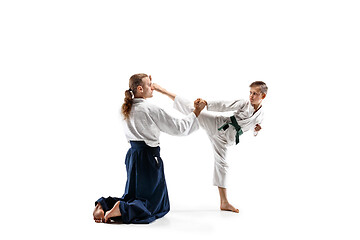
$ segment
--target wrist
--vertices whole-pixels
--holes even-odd
[[[195,117],[198,117],[201,111],[197,109],[194,109],[193,113],[197,116]]]

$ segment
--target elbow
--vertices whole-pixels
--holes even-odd
[[[190,134],[190,127],[181,126],[178,130],[178,135],[181,136],[186,136]]]
[[[185,136],[189,135],[193,132],[199,129],[199,123],[196,121],[191,124],[184,125],[180,126],[179,131],[179,135],[181,136]]]

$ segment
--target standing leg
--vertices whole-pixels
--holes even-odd
[[[218,187],[220,198],[220,210],[230,211],[238,213],[240,211],[232,206],[229,202],[227,198],[226,185],[226,178],[228,165],[226,161],[226,141],[218,135],[218,129],[225,121],[227,117],[218,116],[214,116],[203,111],[198,118],[200,125],[207,133],[212,144],[214,152],[214,172],[213,181],[214,185]],[[174,108],[184,114],[189,114],[194,108],[193,103],[179,96],[171,96],[174,101]]]
[[[218,187],[220,198],[220,208],[221,210],[230,211],[238,213],[240,211],[230,204],[227,198],[226,181],[228,165],[226,161],[226,156],[227,150],[226,145],[226,141],[224,140],[219,136],[213,136],[209,135],[209,139],[210,139],[213,147],[214,155],[214,169],[213,184]]]
[[[237,209],[228,202],[226,188],[218,187],[220,198],[220,209],[226,211],[231,211],[237,213],[239,213],[239,210]]]

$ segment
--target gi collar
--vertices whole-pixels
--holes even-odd
[[[143,98],[133,98],[133,102],[136,103],[144,102],[147,100]]]

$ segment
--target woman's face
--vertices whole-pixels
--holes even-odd
[[[138,91],[142,96],[140,97],[147,99],[145,98],[149,98],[153,97],[153,90],[154,90],[151,79],[148,77],[146,77],[142,79],[143,83],[142,90]]]

